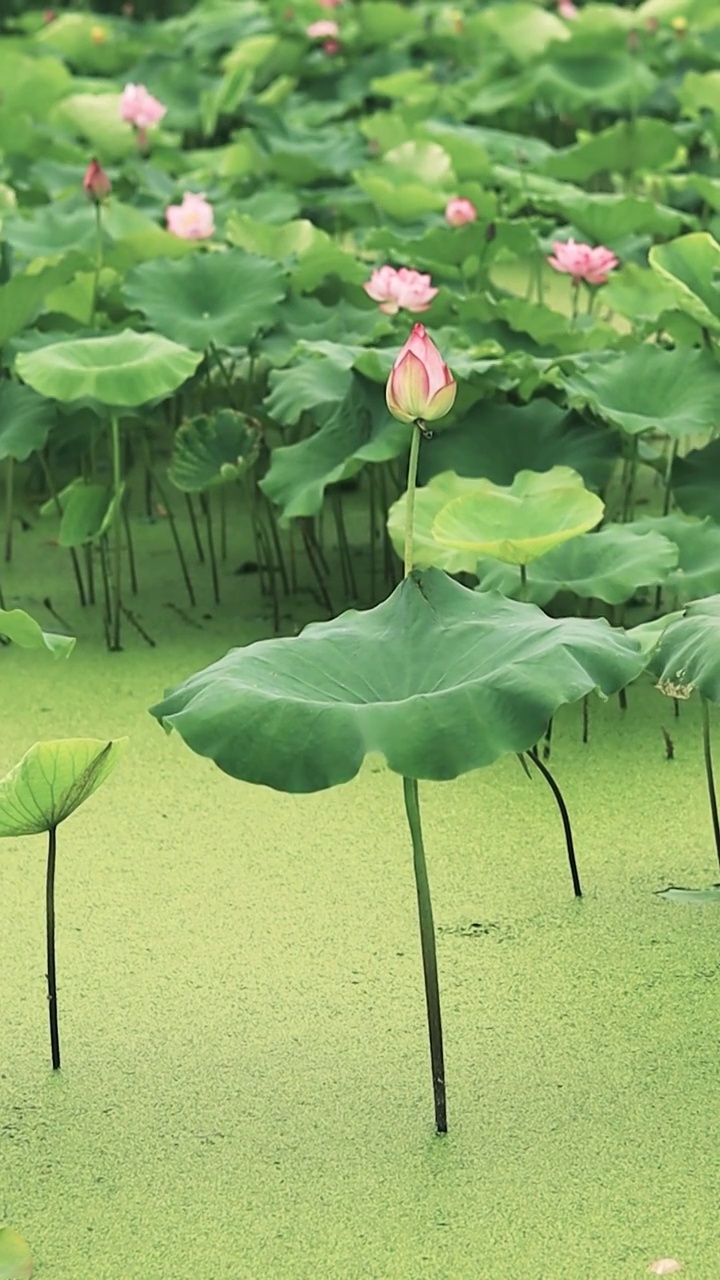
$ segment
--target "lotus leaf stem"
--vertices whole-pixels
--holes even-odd
[[[415,422],[413,428],[408,467],[406,509],[406,524],[404,554],[404,576],[408,576],[413,566],[413,537],[414,513],[416,486],[420,444],[422,436],[422,430],[420,422]]]
[[[122,524],[120,506],[122,494],[121,455],[119,422],[117,414],[113,413],[111,420],[111,435],[113,490],[113,555],[110,648],[114,651],[120,651],[121,613],[122,534]]]
[[[53,1070],[59,1070],[61,1063],[58,1018],[55,950],[55,928],[54,889],[57,843],[56,839],[57,827],[51,826],[48,832],[48,851],[46,885],[46,926],[48,1001],[51,1053]]]
[[[431,899],[422,833],[417,780],[403,777],[405,808],[413,846],[413,860],[417,898],[429,1035],[436,1130],[439,1135],[447,1132],[447,1117],[443,1041],[434,925]]]
[[[713,773],[710,732],[709,701],[701,695],[703,748],[708,791],[717,858],[720,865],[720,818],[718,812],[718,805]]]
[[[100,277],[103,261],[102,223],[101,202],[95,201],[95,258],[90,319],[89,326],[94,328],[98,301]]]
[[[567,853],[575,898],[582,898],[582,890],[576,858],[569,813],[560,788],[551,772],[541,760],[537,752],[537,748],[533,747],[526,753],[536,766],[548,784],[554,796],[561,817],[566,843]]]

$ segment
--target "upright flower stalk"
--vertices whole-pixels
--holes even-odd
[[[447,366],[421,324],[416,324],[394,363],[386,388],[386,398],[389,410],[399,420],[413,423],[408,469],[404,555],[404,576],[408,578],[413,566],[413,524],[419,450],[422,436],[427,433],[426,424],[445,415],[455,402],[456,385]],[[447,1110],[442,1026],[434,922],[421,823],[417,778],[403,777],[404,804],[413,848],[413,865],[416,889],[428,1026],[436,1130],[439,1135],[447,1132]]]
[[[111,184],[110,179],[96,159],[92,159],[87,168],[83,180],[83,189],[90,200],[94,203],[96,220],[95,225],[96,236],[95,253],[95,262],[90,321],[90,327],[94,325],[97,308],[100,277],[103,261],[102,230],[102,207],[104,202],[111,193]]]

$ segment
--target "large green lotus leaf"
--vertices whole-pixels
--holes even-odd
[[[617,172],[629,174],[660,169],[672,164],[682,152],[679,136],[672,127],[663,120],[648,117],[631,120],[622,120],[596,134],[583,134],[580,140],[570,147],[558,151],[547,159],[543,167],[544,172],[558,179],[581,183],[601,172]]]
[[[395,419],[387,411],[383,389],[353,373],[345,397],[333,405],[315,412],[321,427],[316,433],[292,445],[275,448],[271,455],[270,467],[260,486],[264,493],[281,508],[283,519],[313,515],[320,509],[327,486],[356,473],[367,462],[377,463],[395,458],[408,447],[411,428]]]
[[[84,738],[43,741],[33,745],[19,762],[0,782],[0,837],[13,837],[41,833],[60,824],[92,795],[112,771],[127,743],[127,738],[110,741]]]
[[[124,484],[117,495],[112,485],[106,485],[81,481],[72,485],[67,492],[58,537],[60,545],[66,547],[75,547],[94,542],[111,528],[115,515],[124,493]]]
[[[720,439],[715,439],[702,447],[690,451],[683,457],[677,456],[673,462],[671,476],[672,491],[679,508],[691,515],[700,517],[707,516],[720,525]]]
[[[656,676],[660,689],[669,696],[685,698],[695,689],[712,702],[720,702],[720,595],[715,595],[688,604],[680,617],[668,624],[650,658],[649,669]]]
[[[717,276],[720,271],[720,245],[708,232],[697,232],[681,236],[665,244],[653,246],[648,254],[651,267],[672,284],[677,294],[677,305],[699,323],[715,332],[720,331],[720,288],[716,282]]]
[[[75,637],[43,632],[37,621],[21,609],[7,611],[0,608],[0,634],[21,647],[31,649],[46,648],[56,657],[68,657],[75,645]]]
[[[482,26],[505,47],[512,57],[522,63],[530,62],[540,57],[551,43],[566,41],[571,37],[568,27],[559,17],[535,4],[517,2],[483,8],[480,12]]]
[[[591,364],[585,372],[577,371],[562,380],[570,405],[590,408],[598,417],[632,435],[645,431],[660,429],[677,438],[712,429],[718,421],[718,404],[720,400],[720,367],[711,354],[704,350],[667,350],[646,343],[603,363]]]
[[[116,92],[91,93],[82,92],[66,96],[52,111],[52,122],[66,130],[70,129],[77,136],[87,141],[95,151],[99,153],[105,161],[124,158],[133,154],[136,150],[135,132],[129,124],[121,120],[119,111],[120,95]]]
[[[576,701],[596,688],[606,697],[631,681],[643,667],[637,644],[602,621],[549,619],[533,606],[509,601],[497,594],[471,592],[438,570],[411,573],[384,603],[366,612],[349,611],[330,622],[309,625],[299,637],[262,641],[234,651],[168,693],[151,711],[167,729],[176,728],[190,748],[234,777],[289,792],[310,792],[346,782],[358,773],[366,753],[381,752],[392,770],[413,778],[448,779],[536,744],[559,705]]]
[[[717,593],[720,589],[720,526],[711,519],[698,520],[685,518],[679,513],[662,517],[641,517],[625,527],[637,533],[655,532],[670,540],[678,550],[678,565],[670,571],[664,585],[671,598],[679,602],[684,602]]]
[[[181,425],[175,435],[171,463],[168,473],[173,484],[184,493],[201,492],[207,489],[239,478],[257,459],[259,447],[258,431],[249,425],[245,415],[230,409],[220,409],[209,415],[200,415]]]
[[[601,431],[543,397],[537,397],[524,406],[490,402],[477,404],[461,422],[450,430],[439,433],[421,446],[419,475],[423,484],[439,472],[454,471],[459,475],[487,478],[497,484],[509,485],[520,470],[546,471],[557,465],[564,464],[579,472],[589,487],[602,488],[606,483],[618,453],[617,439],[611,431]]]
[[[81,254],[69,253],[61,262],[33,264],[26,269],[13,275],[7,283],[0,286],[0,348],[31,323],[41,309],[45,298],[55,289],[69,283],[84,260]]]
[[[55,420],[55,407],[29,388],[10,381],[0,382],[0,460],[11,457],[17,461],[25,461],[37,450],[43,448]]]
[[[571,114],[584,108],[603,109],[615,112],[636,112],[657,84],[657,78],[643,62],[630,53],[600,54],[589,49],[587,57],[575,56],[572,43],[564,50],[555,44],[552,57],[547,56],[539,62],[534,74],[533,89],[536,99],[559,113]]]
[[[264,404],[265,412],[283,427],[297,424],[304,411],[312,410],[322,405],[336,404],[342,400],[347,393],[351,379],[351,367],[349,363],[339,361],[330,356],[303,360],[290,368],[271,372],[269,379],[271,392]]]
[[[211,343],[219,347],[245,346],[276,322],[278,314],[278,304],[285,294],[285,273],[276,262],[235,249],[225,253],[198,254],[173,261],[154,260],[142,264],[131,273],[125,287],[125,296],[129,306],[143,313],[153,328],[170,339],[196,350],[207,349]]]
[[[416,490],[413,524],[413,564],[421,569],[432,567],[442,568],[449,573],[475,573],[478,555],[463,548],[448,547],[439,545],[433,535],[433,526],[437,515],[449,502],[475,492],[478,482],[477,478],[462,477],[451,471],[436,474],[424,485]],[[390,507],[387,518],[387,529],[394,548],[399,557],[403,557],[405,538],[407,493],[403,493]]]
[[[20,256],[29,259],[51,258],[73,251],[84,251],[85,260],[94,249],[96,233],[95,218],[89,202],[79,206],[72,202],[66,206],[50,204],[34,209],[31,216],[15,216],[4,221],[4,236]]]
[[[70,401],[87,398],[112,407],[133,407],[168,396],[192,375],[203,358],[202,354],[173,343],[161,335],[126,330],[112,335],[64,341],[21,354],[17,357],[16,368],[23,380],[43,395],[62,401]]]
[[[7,1226],[0,1226],[0,1280],[29,1280],[33,1273],[33,1262],[30,1249],[26,1241],[18,1232]]]
[[[430,188],[419,182],[407,182],[396,183],[391,176],[386,176],[381,170],[374,168],[354,171],[352,176],[355,183],[371,199],[378,209],[401,222],[410,223],[420,219],[426,215],[443,209],[448,200],[449,188]]]
[[[612,273],[603,292],[603,302],[609,309],[638,323],[643,323],[655,329],[659,327],[659,320],[663,313],[678,308],[679,303],[677,290],[671,282],[652,270],[633,263],[626,263],[621,270]]]
[[[700,116],[705,111],[709,111],[714,115],[720,114],[720,71],[714,70],[702,74],[695,71],[689,71],[685,76],[680,86],[674,87],[673,92],[683,108],[683,114],[691,116]]]
[[[547,473],[519,472],[510,487],[496,486],[485,480],[477,480],[473,491],[452,499],[435,516],[431,532],[434,540],[442,546],[480,556],[490,556],[514,565],[527,564],[557,545],[594,527],[602,518],[605,506],[598,496],[585,489],[581,477],[567,467],[556,467]]]
[[[656,532],[637,533],[622,525],[609,525],[597,532],[582,534],[556,547],[530,564],[528,568],[526,594],[515,566],[489,561],[479,561],[477,572],[482,589],[494,589],[514,598],[525,598],[544,606],[560,592],[569,591],[582,598],[598,599],[614,605],[630,600],[638,590],[664,582],[678,561],[678,549],[672,541]]]

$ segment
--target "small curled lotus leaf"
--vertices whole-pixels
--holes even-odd
[[[556,546],[596,526],[602,518],[604,505],[596,495],[585,489],[581,477],[567,467],[556,467],[546,473],[520,472],[509,487],[498,486],[484,480],[475,481],[473,489],[447,503],[436,515],[430,532],[437,545],[475,557],[490,556],[510,564],[527,564]]]
[[[113,770],[127,743],[127,738],[111,741],[83,738],[44,741],[34,744],[17,764],[0,782],[0,837],[15,837],[46,832],[58,826],[93,794]]]
[[[663,628],[649,661],[649,670],[656,678],[659,688],[669,696],[684,698],[694,690],[710,702],[720,703],[720,595],[715,595],[691,603]]]
[[[34,649],[45,647],[56,657],[69,656],[75,644],[75,637],[44,632],[36,620],[22,610],[18,609],[7,611],[0,608],[0,635],[23,648]]]
[[[257,429],[249,425],[245,415],[231,409],[220,409],[208,415],[200,415],[181,425],[176,432],[171,463],[168,474],[175,487],[184,492],[200,492],[225,482],[236,480],[253,465],[258,456],[260,439]]]
[[[176,729],[190,748],[235,778],[293,793],[313,792],[345,782],[357,774],[367,753],[382,753],[390,769],[409,779],[449,779],[535,745],[560,705],[576,702],[595,689],[606,698],[634,679],[645,665],[637,643],[602,620],[552,619],[533,606],[510,601],[495,592],[472,592],[439,570],[413,571],[383,603],[367,611],[350,611],[328,622],[308,625],[298,637],[260,641],[235,650],[170,691],[150,712],[165,729]]]

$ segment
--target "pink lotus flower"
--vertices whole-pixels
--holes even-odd
[[[658,1275],[663,1275],[674,1274],[682,1270],[683,1264],[676,1259],[667,1258],[660,1259],[652,1263],[648,1268],[648,1273]]]
[[[446,415],[452,407],[456,396],[457,386],[448,367],[422,324],[414,325],[410,336],[396,358],[386,386],[386,401],[391,414],[403,422],[434,421]]]
[[[461,226],[474,221],[477,219],[477,211],[471,200],[464,198],[457,197],[450,200],[446,206],[445,211],[445,218],[449,225],[456,227]]]
[[[579,10],[573,2],[573,0],[558,0],[557,9],[558,15],[565,20],[573,20],[578,14]]]
[[[608,249],[601,246],[594,248],[584,243],[576,243],[572,238],[565,242],[555,241],[551,244],[555,253],[546,260],[558,271],[572,275],[574,284],[584,280],[587,284],[603,284],[607,282],[609,272],[619,265],[619,259]]]
[[[111,181],[96,159],[92,159],[87,168],[83,180],[83,188],[88,196],[97,204],[101,203],[111,192]]]
[[[120,105],[120,116],[122,120],[130,123],[138,129],[143,129],[156,124],[165,116],[167,108],[149,93],[144,85],[128,83],[125,87],[121,96]]]
[[[328,19],[320,19],[307,26],[306,31],[307,36],[314,39],[336,38],[339,34],[339,29],[338,25],[335,21]]]
[[[189,240],[207,239],[214,234],[214,218],[212,205],[200,194],[186,192],[183,196],[182,205],[170,205],[165,212],[168,231],[182,239]]]
[[[427,310],[432,300],[438,294],[438,289],[431,286],[431,278],[429,274],[422,274],[412,269],[402,268],[398,270],[388,265],[373,270],[370,281],[362,285],[368,295],[380,304],[380,310],[387,314],[395,314],[402,308],[412,312],[421,312]]]
[[[343,0],[318,0],[319,4],[323,9],[331,11],[337,6],[343,2]]]
[[[333,56],[337,55],[341,47],[339,41],[333,38],[329,38],[324,40],[322,45],[323,49],[329,56]]]

